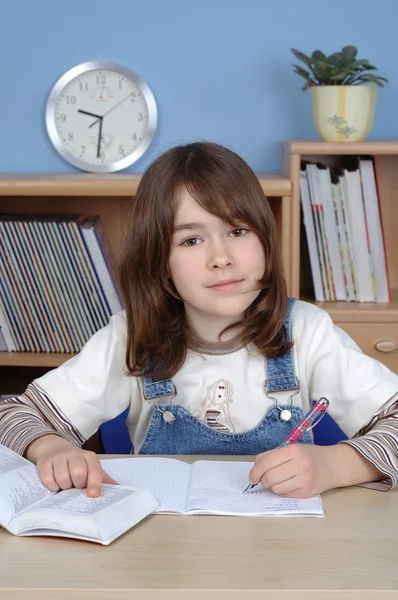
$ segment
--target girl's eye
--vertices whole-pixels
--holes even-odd
[[[182,242],[181,246],[194,246],[198,244],[200,240],[196,237],[191,237]]]
[[[240,227],[233,229],[232,232],[231,232],[234,237],[241,237],[245,236],[248,232],[248,229],[243,227]]]

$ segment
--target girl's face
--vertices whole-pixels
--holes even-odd
[[[200,337],[209,340],[220,333],[223,328],[241,319],[244,312],[260,293],[258,280],[262,278],[265,268],[265,259],[263,247],[256,234],[240,223],[234,227],[208,212],[193,199],[184,187],[178,194],[173,237],[169,262],[170,274],[176,289],[184,302],[186,314],[189,324]]]

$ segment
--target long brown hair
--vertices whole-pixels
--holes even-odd
[[[284,354],[292,346],[287,340],[284,324],[287,308],[287,292],[283,272],[275,220],[257,177],[245,161],[232,151],[218,144],[207,142],[197,142],[172,148],[164,153],[151,164],[141,178],[136,195],[132,198],[130,216],[120,260],[120,281],[126,309],[127,329],[126,368],[130,375],[156,374],[169,379],[180,369],[186,357],[187,347],[187,333],[183,303],[176,293],[169,276],[168,266],[174,223],[176,191],[183,185],[203,209],[231,224],[244,223],[257,234],[264,248],[266,266],[259,295],[247,309],[241,322],[243,329],[240,337],[244,343],[253,342],[262,355],[271,358]]]

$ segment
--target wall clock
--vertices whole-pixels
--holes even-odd
[[[157,124],[157,108],[155,99],[149,87],[143,79],[131,69],[115,62],[93,61],[80,64],[63,74],[53,87],[49,95],[46,108],[46,125],[48,134],[54,146],[61,156],[71,164],[85,171],[99,173],[108,173],[118,171],[126,168],[138,160],[148,148],[153,138]]]

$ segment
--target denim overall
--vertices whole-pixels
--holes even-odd
[[[172,380],[159,381],[151,377],[144,378],[144,399],[154,405],[149,425],[139,454],[172,455],[255,455],[272,449],[282,444],[294,427],[300,423],[304,416],[301,408],[293,405],[293,396],[299,393],[300,385],[297,376],[296,378],[292,349],[283,357],[272,359],[265,359],[265,390],[267,395],[273,392],[290,392],[290,403],[279,406],[276,397],[269,396],[276,402],[265,414],[260,423],[250,430],[242,433],[227,433],[218,431],[201,422],[182,406],[170,403],[171,398],[175,397],[176,390]],[[287,314],[285,324],[289,340],[291,339],[291,312],[296,299],[289,298]],[[304,433],[300,439],[300,443],[313,443],[309,433]],[[289,419],[284,421],[282,416]],[[169,403],[162,403],[163,399]]]

